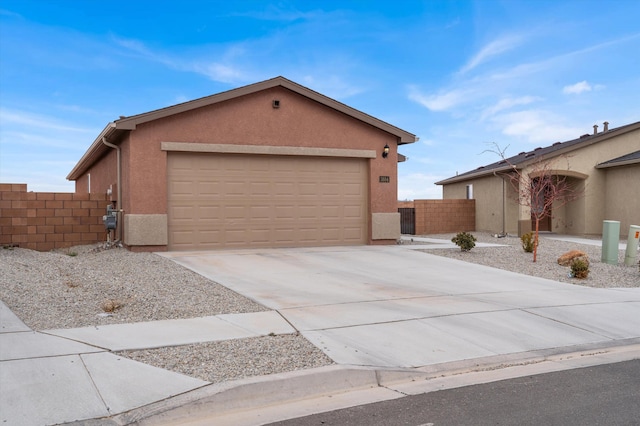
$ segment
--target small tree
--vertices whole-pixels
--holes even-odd
[[[535,222],[533,249],[533,262],[537,262],[537,250],[539,242],[539,227],[540,221],[548,217],[553,217],[553,209],[563,206],[583,196],[584,191],[578,188],[570,182],[567,175],[560,174],[553,166],[558,157],[549,160],[542,157],[537,158],[527,165],[526,170],[519,168],[508,160],[505,155],[506,147],[503,151],[494,143],[495,149],[488,151],[499,155],[510,167],[508,172],[497,173],[509,182],[516,192],[516,202],[521,206],[528,207]],[[568,159],[566,170],[569,170]]]

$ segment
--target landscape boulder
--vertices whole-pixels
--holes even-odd
[[[560,256],[557,261],[559,265],[565,266],[569,266],[573,260],[579,258],[587,262],[587,266],[589,263],[588,256],[585,252],[578,250],[572,250],[565,253]]]

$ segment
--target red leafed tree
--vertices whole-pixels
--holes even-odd
[[[561,207],[583,196],[585,188],[581,188],[565,174],[560,173],[570,171],[568,157],[563,156],[546,159],[542,157],[536,159],[529,163],[523,168],[519,168],[505,157],[505,150],[501,150],[498,146],[494,144],[496,150],[488,150],[497,154],[510,166],[509,170],[498,174],[511,183],[516,193],[516,202],[521,206],[528,207],[535,223],[533,255],[533,262],[537,262],[537,251],[539,240],[539,222],[548,217],[553,218],[553,209]],[[566,166],[559,171],[557,165],[566,162]]]

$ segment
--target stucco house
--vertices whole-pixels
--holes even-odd
[[[455,199],[474,198],[476,203],[476,230],[494,233],[508,233],[521,235],[534,229],[530,209],[516,202],[518,192],[506,177],[512,167],[516,167],[523,176],[531,176],[544,163],[554,176],[564,176],[582,196],[565,205],[553,207],[552,216],[540,223],[540,230],[577,235],[601,235],[604,220],[620,221],[620,234],[626,236],[630,225],[640,225],[640,122],[609,129],[606,121],[602,132],[598,132],[598,126],[594,126],[594,132],[569,141],[558,142],[510,157],[435,183],[443,186],[443,199]]]
[[[134,251],[190,250],[257,247],[288,247],[395,243],[400,234],[400,219],[397,210],[397,163],[404,158],[398,154],[398,146],[417,141],[414,135],[282,77],[268,80],[187,102],[110,122],[97,137],[66,178],[75,182],[75,193],[107,193],[118,215],[117,238]]]

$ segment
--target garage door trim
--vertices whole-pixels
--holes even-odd
[[[367,158],[324,158],[301,156],[281,156],[184,152],[173,152],[168,155],[168,228],[170,250],[203,250],[221,248],[296,247],[366,244],[368,236],[368,174]]]
[[[295,147],[256,145],[215,144],[192,143],[186,142],[161,142],[161,150],[165,151],[184,152],[199,152],[229,154],[246,154],[269,155],[305,156],[324,157],[365,158],[376,159],[376,150],[370,150],[343,149],[335,148]]]

